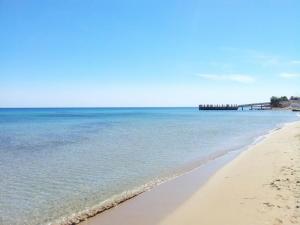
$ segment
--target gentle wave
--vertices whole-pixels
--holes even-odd
[[[50,223],[47,224],[50,225],[72,225],[77,224],[88,219],[89,218],[101,213],[118,205],[143,193],[150,190],[154,187],[167,181],[172,179],[177,176],[175,174],[173,177],[169,177],[164,179],[157,179],[150,182],[139,187],[134,188],[134,189],[122,192],[121,194],[115,195],[99,204],[92,207],[66,217],[60,219]]]

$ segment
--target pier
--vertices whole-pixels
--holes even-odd
[[[238,109],[245,110],[243,109],[252,110],[271,110],[272,108],[271,103],[269,102],[261,102],[263,103],[258,103],[244,104],[240,105],[234,104],[216,105],[208,104],[199,105],[199,110],[240,110]]]

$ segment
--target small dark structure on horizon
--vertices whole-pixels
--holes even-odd
[[[239,105],[235,104],[234,105],[230,104],[222,105],[213,105],[209,104],[203,105],[199,105],[199,110],[238,110],[239,108],[242,110],[246,109],[251,110],[271,110],[272,108],[272,104],[271,106],[270,102],[265,102],[261,103],[255,103]]]
[[[238,110],[238,107],[240,106],[236,105],[231,105],[228,104],[224,105],[199,105],[199,110]]]

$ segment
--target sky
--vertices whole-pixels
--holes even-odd
[[[237,104],[266,101],[273,95],[300,96],[300,0],[254,0],[250,1],[238,0],[163,0],[42,0],[0,0],[0,107],[105,107],[148,106],[195,106],[199,104],[232,103]]]

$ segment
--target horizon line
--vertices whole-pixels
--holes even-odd
[[[76,108],[194,108],[199,106],[197,105],[195,106],[36,106],[30,107],[32,106],[26,107],[17,107],[19,106],[13,107],[0,107],[0,109],[49,109],[66,108],[71,108],[69,109]]]

